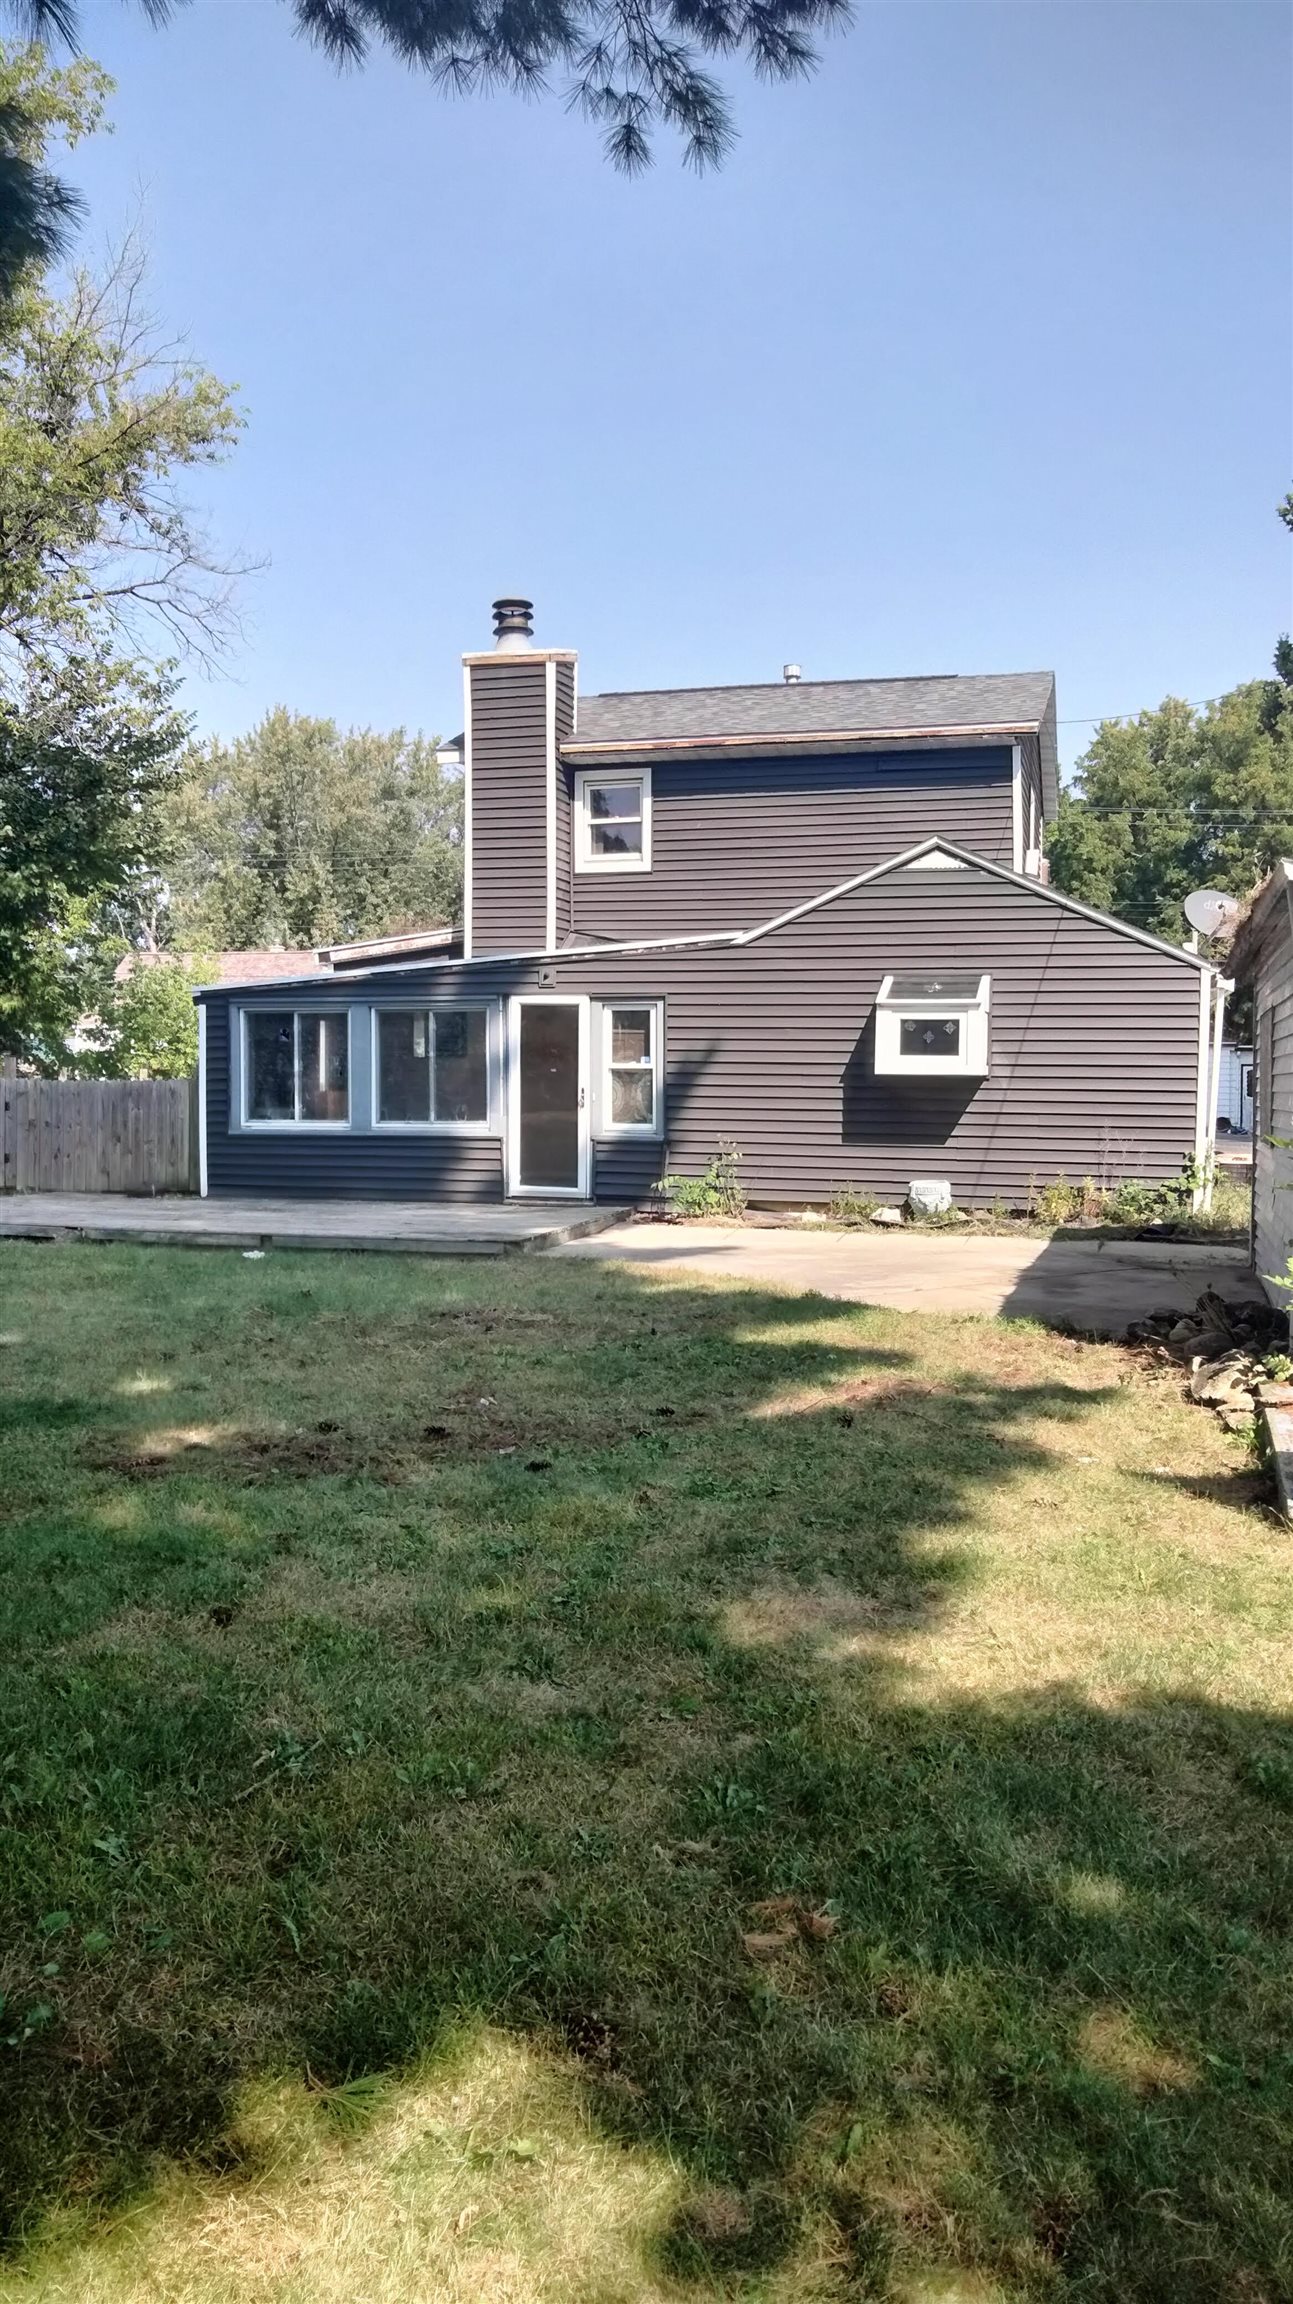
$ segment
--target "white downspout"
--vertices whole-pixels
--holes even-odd
[[[1200,1206],[1205,1214],[1211,1209],[1215,1182],[1216,1152],[1216,1123],[1219,1092],[1225,1004],[1227,996],[1234,988],[1233,980],[1224,977],[1218,972],[1215,982],[1209,1077],[1208,1124],[1205,1153],[1203,1182]]]
[[[207,1107],[207,1013],[204,1001],[197,1001],[198,1051],[197,1119],[199,1167],[199,1196],[205,1198],[208,1194]]]

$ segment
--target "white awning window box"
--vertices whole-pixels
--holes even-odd
[[[874,1069],[877,1075],[919,1079],[986,1076],[988,1069],[989,976],[967,971],[886,974],[876,1000]]]

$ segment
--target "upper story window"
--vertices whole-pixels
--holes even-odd
[[[374,1038],[376,1066],[375,1115],[378,1124],[432,1126],[486,1125],[489,1111],[488,1018],[484,1006],[447,1005],[431,1008],[375,1010]]]
[[[630,773],[578,772],[575,781],[575,867],[581,872],[644,871],[651,866],[651,784],[649,770]]]
[[[349,1123],[349,1012],[268,1011],[244,1010],[243,1015],[243,1125],[344,1125]]]
[[[988,1072],[989,978],[975,971],[886,975],[876,1001],[874,1070],[879,1075],[898,1075],[925,1079],[952,1075],[982,1077]]]

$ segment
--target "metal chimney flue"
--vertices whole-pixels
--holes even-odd
[[[496,652],[518,652],[533,649],[533,601],[519,596],[497,598],[492,604]]]
[[[783,679],[786,684],[798,684],[801,679],[801,667],[796,663],[791,662],[783,665]]]

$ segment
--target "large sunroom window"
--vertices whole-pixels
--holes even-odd
[[[261,1011],[244,1011],[243,1079],[244,1083],[244,1125],[346,1125],[349,1121],[349,1018],[347,1012]]]
[[[435,1126],[483,1125],[489,1119],[488,1014],[484,1006],[449,1005],[430,1008],[375,1010],[376,1082],[376,1117],[379,1124]]]

